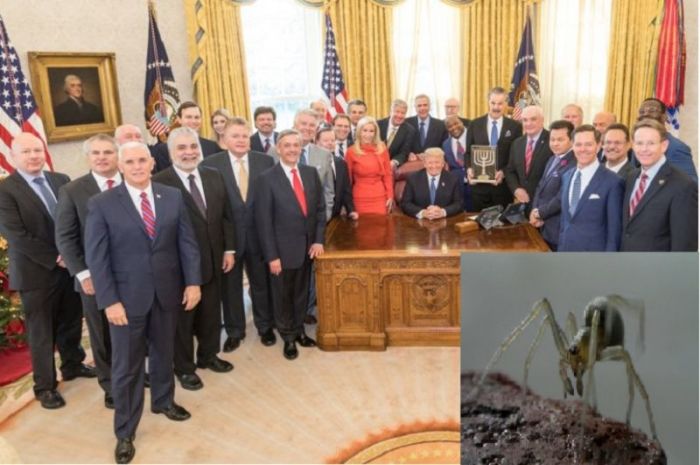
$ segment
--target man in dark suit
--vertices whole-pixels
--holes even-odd
[[[602,162],[606,168],[616,173],[621,179],[625,180],[630,173],[636,168],[629,159],[628,155],[631,146],[629,133],[629,129],[624,124],[618,123],[612,123],[603,134]]]
[[[508,165],[505,170],[505,179],[511,193],[519,203],[527,203],[531,202],[548,161],[552,154],[549,145],[549,133],[544,127],[544,114],[540,106],[530,105],[523,109],[522,116],[523,135],[514,141],[511,146]]]
[[[669,163],[685,173],[697,184],[698,180],[697,171],[693,159],[690,147],[682,141],[671,134],[667,133],[668,148],[666,149],[665,156]],[[666,107],[663,102],[655,98],[646,98],[639,107],[638,121],[649,118],[656,120],[665,127],[666,119]]]
[[[354,143],[351,131],[351,121],[348,115],[342,114],[337,114],[332,121],[332,126],[335,136],[335,148],[332,152],[334,155],[344,159],[348,149]]]
[[[297,342],[304,347],[311,347],[316,345],[314,340],[305,334],[303,322],[308,306],[309,284],[311,261],[323,253],[325,221],[325,204],[320,177],[315,169],[298,163],[301,152],[302,137],[296,130],[282,131],[277,143],[281,162],[263,173],[257,182],[255,211],[263,253],[270,270],[276,327],[284,341],[283,355],[290,361],[298,357]]]
[[[235,235],[230,204],[222,176],[214,169],[198,166],[202,159],[197,134],[189,128],[182,127],[173,130],[167,139],[173,165],[154,176],[153,181],[179,189],[183,196],[199,247],[202,269],[201,300],[197,308],[189,312],[180,312],[178,316],[174,357],[174,372],[184,389],[197,390],[203,387],[201,379],[195,372],[195,367],[206,368],[219,373],[230,372],[233,368],[232,364],[219,358],[221,327],[221,287],[222,273],[228,273],[234,267]],[[196,335],[197,341],[197,360],[195,366],[193,339]]]
[[[577,168],[566,172],[563,179],[561,195],[561,221],[558,251],[619,251],[622,214],[623,181],[614,173],[607,169],[598,162],[597,155],[600,145],[600,135],[592,125],[581,125],[574,132],[574,154],[577,161]]]
[[[274,326],[267,268],[260,249],[256,224],[254,220],[254,206],[256,199],[255,186],[261,173],[275,164],[271,156],[250,150],[250,130],[246,121],[240,118],[233,118],[225,125],[223,139],[228,150],[203,160],[202,166],[214,168],[222,174],[233,213],[236,238],[236,258],[233,270],[224,275],[223,288],[223,311],[224,325],[227,335],[223,348],[224,352],[231,352],[239,347],[246,334],[246,324],[243,294],[243,273],[244,267],[248,277],[254,322],[263,344],[267,346],[274,345],[277,340],[273,330]]]
[[[470,121],[469,119],[461,117],[460,114],[461,105],[459,99],[452,97],[446,99],[444,104],[445,114],[445,122],[449,116],[455,116],[459,118],[465,128],[469,125]]]
[[[194,102],[188,101],[181,104],[178,108],[176,115],[176,125],[190,128],[199,134],[202,123],[202,115],[201,108]],[[164,170],[171,165],[170,155],[166,143],[159,142],[150,148],[152,154],[155,161],[154,173]],[[202,153],[205,158],[221,151],[217,142],[199,136],[199,142],[202,149]]]
[[[250,136],[251,150],[258,152],[270,154],[272,150],[275,150],[275,146],[279,132],[275,131],[276,123],[276,113],[273,107],[265,106],[260,106],[255,109],[254,114],[254,123],[257,131]]]
[[[97,106],[85,100],[83,96],[83,85],[80,77],[73,74],[68,74],[64,80],[64,90],[67,96],[66,100],[54,107],[54,119],[57,126],[63,126],[89,124],[104,122],[104,116],[102,110]]]
[[[671,164],[664,154],[669,145],[665,127],[656,120],[646,119],[638,122],[634,128],[634,149],[641,166],[630,174],[627,178],[623,207],[623,220],[622,251],[698,251],[698,186],[686,174]]]
[[[473,205],[471,191],[471,187],[467,179],[465,165],[466,142],[467,138],[467,131],[461,118],[456,115],[450,115],[445,120],[445,125],[450,136],[443,144],[443,150],[445,154],[445,160],[449,168],[450,172],[454,173],[463,185],[463,206],[466,211],[473,211]]]
[[[448,136],[444,123],[442,120],[430,116],[430,98],[424,94],[420,94],[415,97],[414,104],[416,116],[406,118],[406,123],[412,126],[416,134],[414,138],[413,151],[414,154],[424,153],[427,148],[435,147],[440,148],[443,142]]]
[[[349,116],[351,124],[351,140],[357,140],[356,129],[358,122],[366,115],[367,111],[367,105],[363,100],[359,99],[354,99],[348,102],[347,109],[347,115]]]
[[[462,179],[448,171],[444,171],[445,155],[441,148],[428,148],[424,155],[424,169],[415,172],[408,178],[401,202],[401,209],[405,214],[421,219],[433,220],[455,215],[464,211],[463,206]]]
[[[98,308],[103,308],[109,322],[112,345],[112,391],[115,407],[114,425],[117,442],[115,457],[117,463],[129,463],[135,452],[133,441],[144,405],[144,375],[146,349],[148,345],[151,404],[151,412],[165,414],[170,420],[183,421],[190,417],[190,413],[174,402],[173,353],[178,312],[192,310],[200,301],[201,270],[199,249],[183,199],[179,190],[150,181],[153,162],[147,147],[143,143],[131,142],[119,147],[119,168],[125,180],[121,185],[89,199],[85,238],[85,248],[87,263],[92,275]]]
[[[31,133],[20,133],[13,139],[10,157],[17,171],[0,182],[0,233],[8,240],[10,288],[19,291],[24,314],[32,363],[35,395],[45,409],[62,408],[66,403],[58,392],[54,358],[54,346],[58,347],[61,356],[63,379],[68,380],[78,377],[95,377],[94,371],[82,364],[85,354],[80,345],[82,321],[82,311],[79,297],[73,288],[73,282],[55,245],[56,198],[60,187],[70,181],[66,175],[45,171],[45,149],[42,141]]]
[[[122,181],[117,165],[117,145],[114,139],[104,134],[98,134],[86,140],[82,147],[91,169],[89,173],[61,187],[58,200],[56,227],[56,245],[71,275],[75,277],[75,288],[80,294],[84,314],[86,319],[91,346],[96,368],[97,380],[104,393],[104,403],[107,408],[115,408],[111,392],[111,345],[108,323],[103,311],[97,307],[91,274],[86,263],[84,235],[88,200],[95,195],[119,185]]]
[[[522,127],[519,122],[504,117],[507,94],[502,87],[494,87],[488,93],[489,113],[471,121],[467,133],[467,144],[465,158],[465,163],[467,167],[467,176],[473,187],[472,196],[475,211],[480,211],[485,208],[497,205],[507,206],[512,201],[512,196],[504,181],[504,169],[508,165],[510,149],[512,142],[522,135]],[[491,145],[497,147],[497,168],[495,183],[476,183],[473,169],[471,165],[471,147],[475,145]]]
[[[408,106],[406,102],[397,98],[392,103],[389,117],[377,121],[380,132],[380,139],[385,142],[388,148],[392,164],[396,167],[400,166],[407,161],[412,150],[416,134],[412,126],[408,124],[404,124]]]
[[[352,219],[357,219],[358,215],[354,207],[354,203],[352,197],[352,191],[346,162],[341,157],[333,156],[332,172],[334,181],[334,201],[331,216],[326,219],[329,221],[333,218],[339,216],[344,209],[345,213]],[[315,145],[332,152],[335,147],[335,136],[332,128],[326,127],[319,130],[316,134]]]

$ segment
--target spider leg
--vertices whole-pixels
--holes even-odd
[[[629,354],[622,346],[612,346],[603,350],[601,354],[600,360],[615,360],[622,361],[626,364],[628,375],[630,375],[637,387],[641,396],[645,403],[649,421],[650,429],[654,439],[658,441],[653,415],[648,394],[644,385],[635,369]]]
[[[564,399],[569,395],[574,396],[574,389],[572,384],[567,373],[568,363],[565,359],[560,359],[559,364],[559,371],[564,387]]]
[[[573,340],[576,334],[577,330],[577,325],[576,318],[573,312],[569,312],[567,316],[566,323],[566,327],[565,325],[567,335],[569,340]]]
[[[524,372],[523,385],[526,390],[527,388],[528,384],[528,376],[529,370],[532,360],[535,351],[541,341],[547,323],[548,317],[545,317],[540,324],[538,332],[535,338],[528,351],[524,367]]]

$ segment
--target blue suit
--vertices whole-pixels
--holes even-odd
[[[539,216],[544,223],[540,230],[542,237],[555,252],[558,247],[559,234],[561,218],[560,219],[561,207],[561,188],[563,175],[568,171],[576,166],[576,161],[573,154],[573,151],[569,151],[563,158],[557,161],[557,156],[551,157],[545,169],[545,173],[537,185],[532,203],[532,208],[538,210]],[[557,163],[557,166],[550,169],[551,163]]]
[[[457,156],[452,149],[452,137],[448,137],[443,143],[442,148],[445,153],[445,160],[449,168],[450,172],[452,172],[460,179],[463,186],[463,205],[465,211],[474,211],[471,196],[471,186],[467,183],[463,181],[466,179],[466,172],[464,155],[461,160],[461,166],[457,160]]]
[[[115,433],[118,438],[127,438],[134,434],[142,413],[144,400],[144,359],[148,342],[149,365],[152,408],[163,409],[172,405],[174,388],[173,371],[173,351],[177,313],[183,311],[182,300],[184,286],[201,284],[201,270],[199,249],[182,195],[177,189],[152,182],[156,227],[153,241],[148,237],[141,215],[133,203],[124,183],[89,199],[85,236],[86,259],[96,293],[98,308],[103,309],[121,301],[126,311],[128,324],[124,326],[109,325],[112,344],[112,393],[115,404]]]
[[[620,245],[622,221],[622,203],[624,192],[624,181],[611,171],[600,165],[586,188],[582,193],[575,211],[571,215],[569,200],[569,188],[576,170],[572,169],[564,174],[561,192],[561,219],[558,251],[618,251]]]

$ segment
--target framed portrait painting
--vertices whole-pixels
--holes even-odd
[[[111,53],[81,53],[29,52],[29,62],[34,92],[49,142],[57,142],[74,139],[82,139],[98,133],[112,133],[121,122],[120,108],[116,75],[115,55]]]

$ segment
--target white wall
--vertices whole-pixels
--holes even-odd
[[[20,58],[25,75],[30,78],[27,51],[84,52],[112,52],[116,54],[117,80],[123,121],[140,125],[146,134],[143,122],[145,74],[148,26],[147,0],[73,0],[65,1],[43,0],[3,0],[0,9],[9,36]],[[190,80],[185,15],[182,0],[158,0],[156,4],[158,26],[172,65],[181,100],[190,100],[192,95],[192,85]],[[56,170],[76,177],[85,173],[87,166],[81,153],[81,140],[50,144],[49,148]]]

